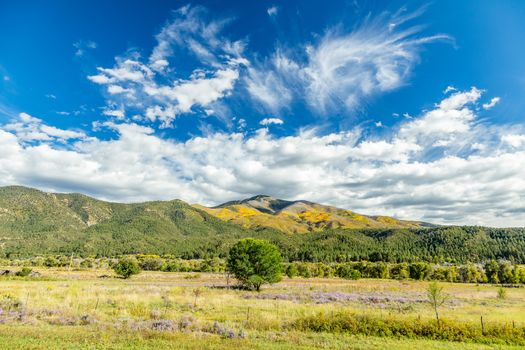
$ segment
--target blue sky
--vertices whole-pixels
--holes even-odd
[[[198,2],[156,1],[154,6],[141,1],[4,1],[0,6],[0,107],[0,179],[1,185],[20,184],[53,191],[77,191],[105,199],[124,201],[177,198],[209,205],[262,193],[289,199],[308,199],[372,214],[384,214],[443,223],[465,223],[504,226],[523,225],[525,201],[524,164],[525,54],[525,4],[520,1],[440,1],[423,5],[418,1],[285,1],[204,1]]]

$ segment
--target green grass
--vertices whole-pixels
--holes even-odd
[[[342,332],[317,332],[294,326],[298,321],[322,313],[326,314],[357,315],[385,321],[391,319],[397,322],[433,322],[433,312],[424,300],[428,282],[368,279],[353,281],[338,279],[285,279],[279,284],[264,287],[261,293],[212,287],[224,287],[226,283],[225,275],[201,273],[195,276],[185,273],[144,272],[127,280],[98,277],[113,274],[107,270],[68,271],[64,269],[36,269],[43,274],[41,278],[0,278],[0,305],[7,310],[6,300],[19,302],[24,313],[21,319],[11,319],[0,325],[0,349],[278,349],[494,349],[512,349],[517,347],[498,345],[490,339],[481,339],[492,344],[475,343],[476,339],[466,343],[434,340],[421,337],[380,337],[350,334]],[[483,316],[486,327],[506,325],[525,326],[525,314],[523,310],[525,288],[508,288],[505,300],[498,299],[498,286],[443,283],[444,289],[452,300],[439,310],[443,319],[450,323],[456,322],[474,327],[480,327],[480,316]],[[171,331],[153,331],[150,324],[159,320],[170,320],[177,326]],[[214,322],[237,334],[242,330],[247,337],[230,339],[214,330]],[[321,304],[312,296],[355,295],[360,297],[349,300],[334,299]],[[386,296],[391,300],[367,300],[370,297],[382,298]],[[188,322],[182,329],[177,325]]]
[[[0,342],[3,350],[11,350],[64,349],[87,350],[104,349],[121,350],[202,349],[284,349],[356,349],[375,349],[408,350],[425,348],[429,350],[476,349],[519,349],[519,347],[507,346],[492,346],[469,343],[459,343],[414,339],[403,339],[355,336],[350,335],[338,336],[327,334],[310,334],[297,332],[284,334],[260,335],[251,339],[224,339],[216,335],[177,333],[156,333],[138,334],[130,332],[122,332],[90,330],[83,327],[74,327],[58,326],[37,328],[25,325],[0,326]]]

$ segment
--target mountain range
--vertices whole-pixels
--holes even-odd
[[[427,224],[414,221],[403,221],[384,216],[365,216],[347,210],[305,201],[288,201],[262,195],[239,201],[230,202],[211,208],[198,205],[191,205],[180,200],[156,201],[128,204],[107,202],[81,194],[49,193],[34,189],[18,186],[0,187],[0,254],[37,254],[75,251],[90,254],[112,255],[127,252],[172,252],[190,257],[217,252],[234,239],[250,236],[277,237],[283,235],[322,232],[328,229],[363,228],[377,229],[422,227]]]
[[[525,264],[525,229],[500,229],[475,226],[437,226],[415,221],[405,221],[383,216],[369,216],[338,208],[305,201],[288,201],[262,195],[213,207],[194,205],[178,200],[124,204],[103,201],[81,194],[48,193],[34,189],[18,186],[0,187],[0,258],[17,258],[47,255],[115,256],[138,253],[168,255],[184,258],[200,258],[225,257],[233,244],[240,238],[250,237],[268,240],[277,245],[286,260],[319,261],[331,262],[352,260],[413,261],[447,261],[480,262],[490,259],[509,259]]]

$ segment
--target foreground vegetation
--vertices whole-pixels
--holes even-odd
[[[440,283],[448,299],[440,308],[441,324],[437,323],[427,296],[428,282],[372,279],[348,280],[334,278],[294,279],[284,278],[282,282],[262,288],[260,293],[234,288],[225,274],[143,272],[126,280],[115,278],[111,270],[34,268],[40,277],[0,277],[0,342],[5,349],[45,349],[54,348],[77,349],[109,348],[114,349],[168,349],[177,344],[177,348],[188,349],[214,348],[308,349],[346,349],[350,343],[357,349],[404,349],[425,347],[431,349],[480,349],[487,347],[511,348],[525,345],[525,314],[523,308],[524,288],[507,288],[505,297],[501,299],[498,286],[485,285]]]

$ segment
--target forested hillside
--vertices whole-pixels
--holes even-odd
[[[257,225],[250,227],[217,218],[200,209],[179,200],[150,202],[134,204],[109,203],[78,194],[53,194],[21,187],[2,187],[0,191],[0,257],[25,257],[39,255],[64,254],[68,255],[72,253],[83,256],[115,256],[121,254],[139,253],[168,254],[184,258],[199,258],[224,257],[232,244],[242,237],[252,237],[265,239],[277,244],[286,260],[293,261],[312,261],[337,262],[367,260],[396,262],[425,261],[476,262],[502,258],[525,264],[525,229],[501,229],[477,227],[425,227],[410,221],[407,228],[400,228],[396,225],[380,228],[322,229],[293,234],[285,230]]]

